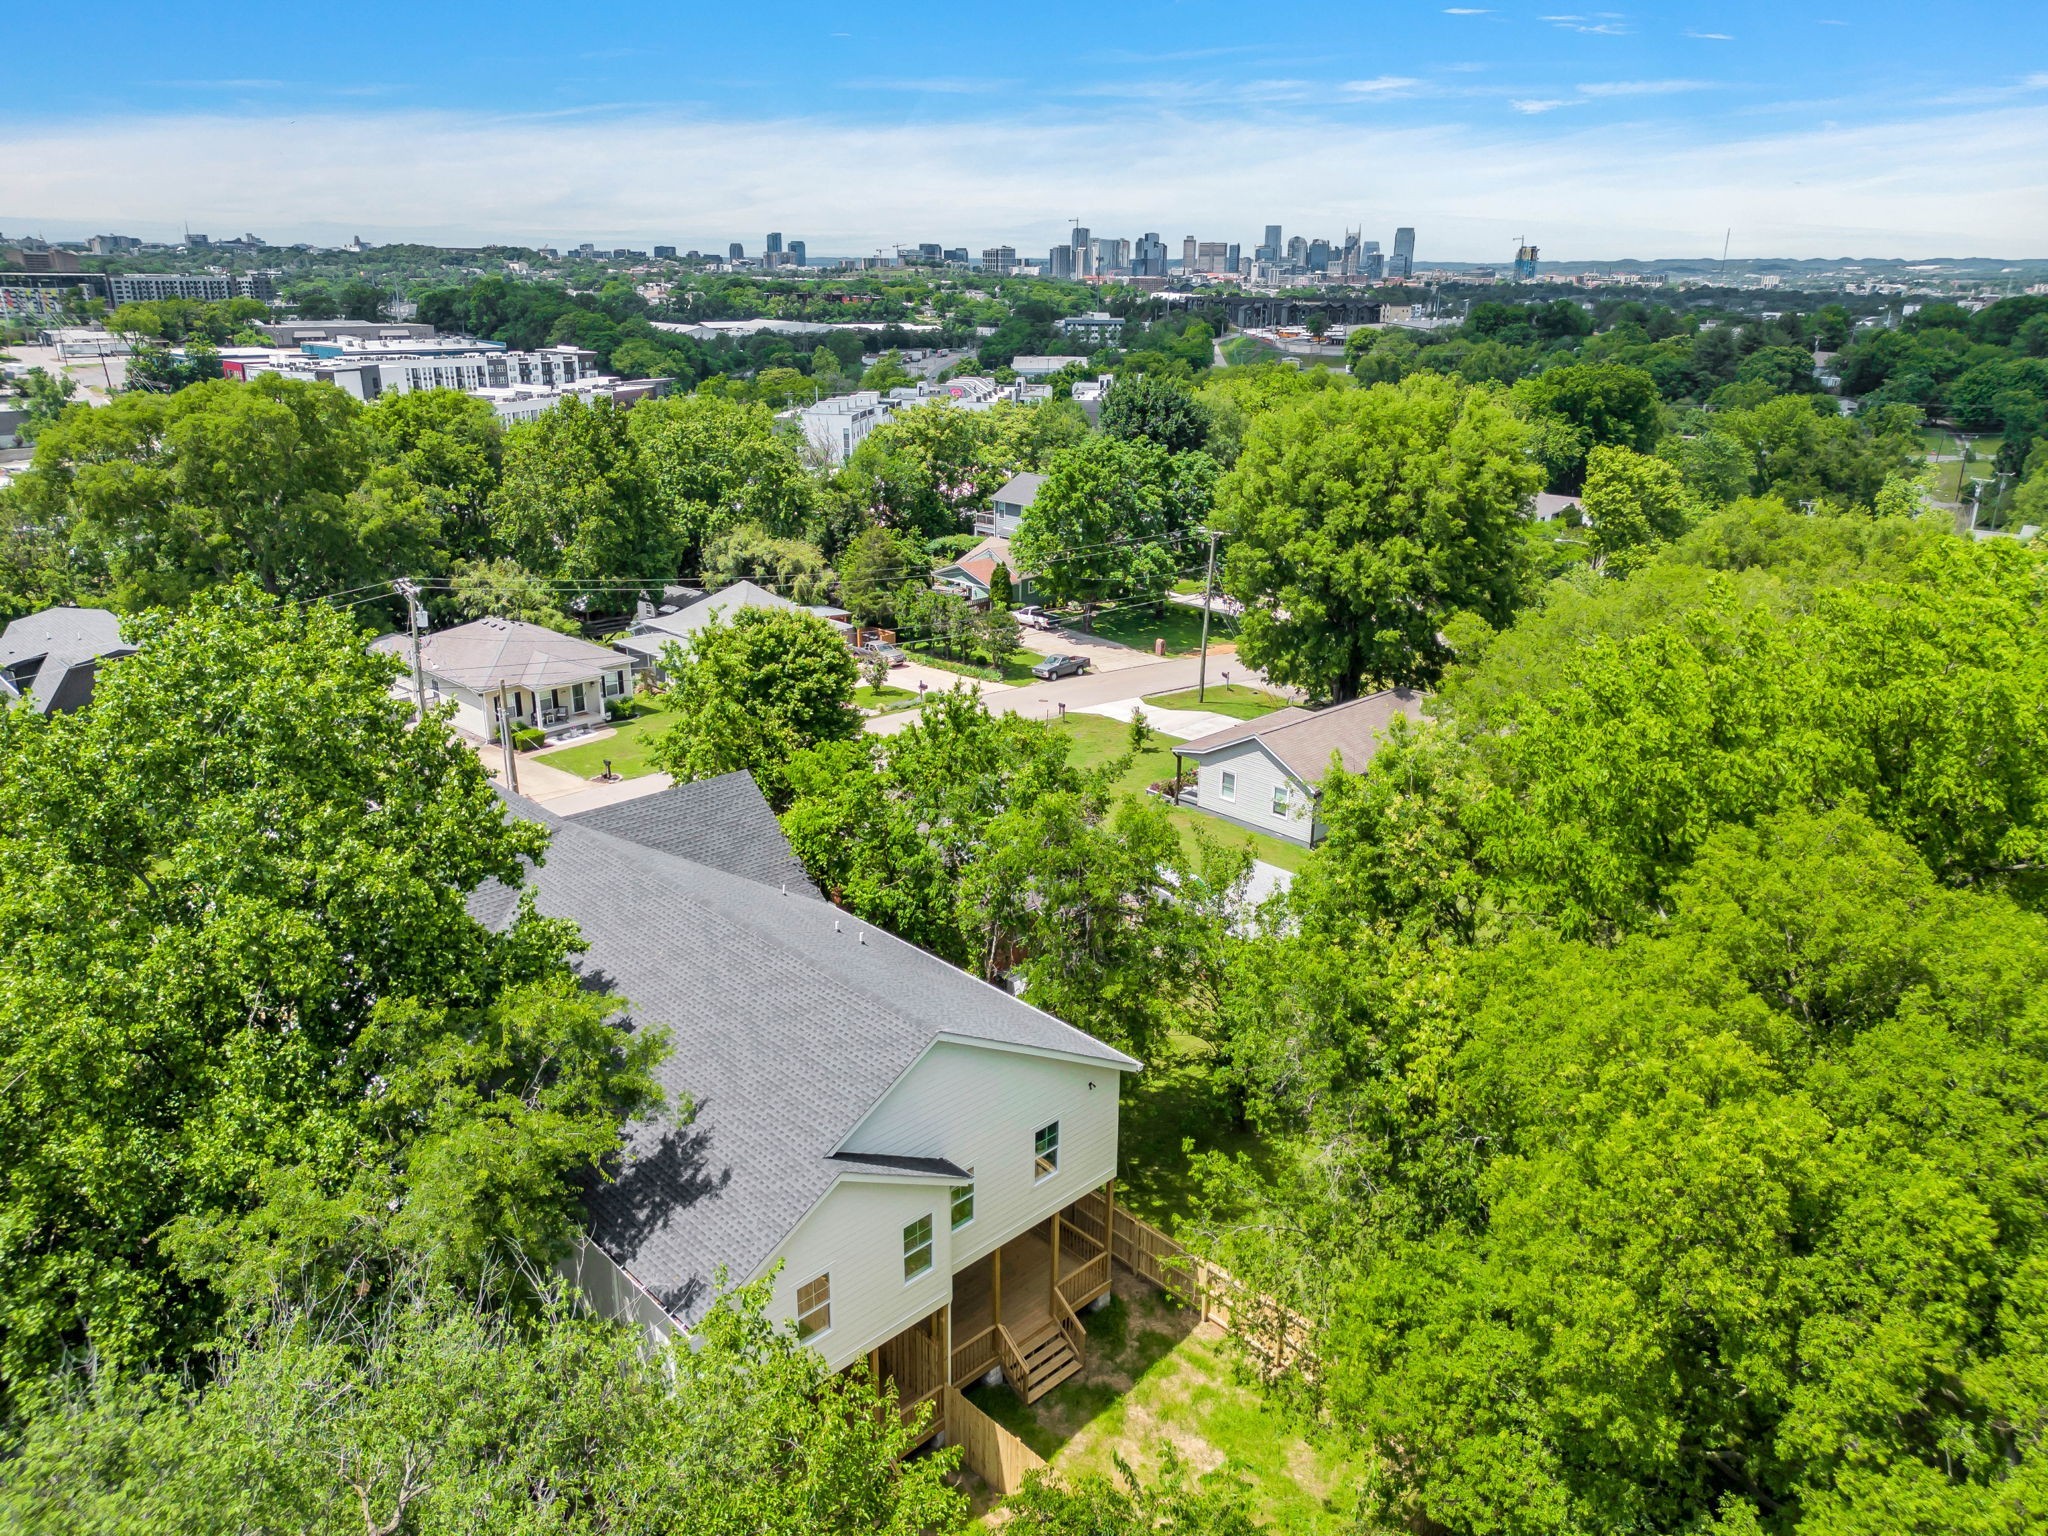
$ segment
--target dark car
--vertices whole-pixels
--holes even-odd
[[[1032,675],[1041,680],[1051,680],[1072,675],[1080,675],[1089,669],[1090,663],[1087,657],[1073,655],[1050,655],[1032,668]]]

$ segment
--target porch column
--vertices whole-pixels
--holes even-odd
[[[1002,1325],[1002,1249],[1000,1245],[993,1253],[992,1286],[992,1301],[993,1325],[999,1329]]]
[[[1112,1176],[1105,1185],[1106,1200],[1105,1213],[1105,1251],[1109,1254],[1112,1268],[1115,1261],[1114,1247],[1115,1231],[1114,1221],[1115,1215],[1115,1180]]]
[[[1049,1273],[1048,1313],[1057,1318],[1058,1314],[1055,1303],[1058,1293],[1058,1282],[1060,1262],[1060,1242],[1062,1221],[1060,1212],[1054,1212],[1051,1224],[1051,1255]]]

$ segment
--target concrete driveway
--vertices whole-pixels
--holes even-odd
[[[1196,686],[1199,673],[1199,657],[1155,659],[1136,652],[1137,663],[1075,677],[1012,687],[982,684],[989,713],[1014,713],[1041,720],[1057,719],[1062,705],[1073,711]],[[1235,656],[1218,657],[1212,650],[1208,670],[1209,682],[1220,684],[1223,665],[1228,667],[1235,682],[1262,687],[1268,686],[1260,674],[1236,662]],[[914,716],[914,710],[869,719],[866,730],[876,734],[891,734],[906,727]],[[1156,725],[1158,716],[1180,712],[1147,710]],[[952,679],[973,686],[973,679]]]

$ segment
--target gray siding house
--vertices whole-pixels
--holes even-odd
[[[1181,794],[1182,803],[1254,830],[1309,846],[1321,840],[1323,830],[1315,815],[1320,783],[1335,756],[1349,772],[1362,772],[1370,764],[1388,727],[1396,717],[1418,718],[1424,695],[1409,689],[1395,689],[1319,710],[1291,707],[1174,746],[1175,760],[1187,759],[1195,768],[1196,784]]]

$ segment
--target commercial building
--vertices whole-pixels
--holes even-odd
[[[1164,279],[1168,274],[1168,249],[1157,232],[1146,232],[1136,243],[1131,262],[1131,276],[1142,278]]]
[[[1063,337],[1082,339],[1098,343],[1115,343],[1120,336],[1125,323],[1123,318],[1104,312],[1097,311],[1075,316],[1062,317],[1057,323],[1057,328]]]
[[[1526,243],[1518,247],[1514,263],[1514,276],[1519,280],[1533,280],[1537,274],[1539,250],[1537,246]]]
[[[1255,253],[1255,259],[1270,262],[1276,262],[1281,259],[1283,252],[1282,238],[1283,232],[1281,224],[1265,226],[1264,240]]]
[[[258,271],[243,273],[173,274],[131,274],[111,276],[108,281],[114,305],[178,299],[206,302],[220,302],[237,298],[249,298],[268,302],[276,297],[278,271]]]
[[[791,240],[787,248],[788,264],[803,268],[807,262],[807,253],[806,242],[802,240]]]
[[[997,276],[1011,275],[1017,268],[1016,250],[1006,245],[984,249],[982,253],[983,270]]]
[[[1406,280],[1413,276],[1414,266],[1415,231],[1413,227],[1399,227],[1396,231],[1393,251],[1388,273],[1390,277]]]
[[[677,248],[672,245],[654,245],[653,250],[653,256],[657,259],[675,259],[677,255]]]

